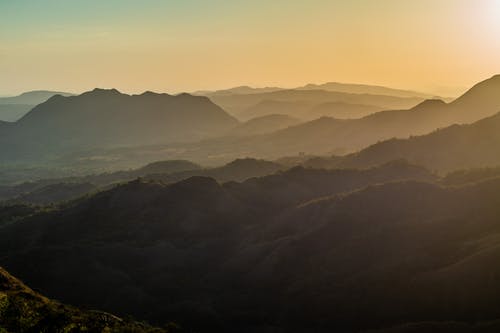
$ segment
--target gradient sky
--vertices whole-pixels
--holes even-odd
[[[500,72],[500,0],[303,0],[253,0],[249,1],[195,0],[80,0],[0,0],[0,95],[13,94],[36,89],[49,89],[79,92],[97,87],[115,87],[126,92],[140,92],[146,90],[174,92],[221,88],[240,85],[292,87],[305,84],[331,81],[369,83],[422,90],[452,96],[474,83]]]

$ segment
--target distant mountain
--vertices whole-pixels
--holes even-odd
[[[320,90],[281,90],[269,92],[246,94],[237,94],[214,96],[209,96],[212,101],[232,114],[237,116],[243,114],[247,109],[265,101],[300,103],[306,103],[314,105],[331,102],[339,102],[351,104],[360,104],[377,106],[387,110],[394,109],[409,108],[423,101],[423,99],[418,97],[399,97],[383,95],[363,94],[357,94]],[[257,113],[249,117],[259,116]],[[273,113],[284,113],[275,111]]]
[[[274,114],[281,114],[290,116],[304,120],[314,120],[318,118],[327,116],[342,119],[359,118],[385,109],[383,107],[367,105],[347,103],[343,102],[326,102],[326,103],[310,101],[287,101],[265,100],[247,108],[236,116],[241,120],[257,117],[261,117]]]
[[[42,103],[46,101],[53,96],[57,95],[66,96],[72,96],[73,94],[65,92],[51,91],[45,91],[39,90],[41,91],[33,91],[22,93],[21,95],[10,97],[0,97],[0,105],[11,104],[18,105],[16,104],[25,105],[36,105]]]
[[[310,109],[307,113],[307,117],[311,120],[323,117],[330,117],[338,119],[355,119],[364,117],[369,115],[383,110],[383,108],[375,106],[358,104],[353,104],[338,102],[329,102],[316,105]]]
[[[311,119],[307,117],[307,112],[315,105],[313,102],[299,101],[290,101],[268,100],[262,100],[253,105],[246,108],[241,112],[236,115],[239,119],[244,120],[248,120],[272,115],[276,114],[280,114],[296,118]]]
[[[271,159],[302,154],[323,155],[342,155],[363,149],[375,143],[395,138],[407,138],[414,136],[427,134],[440,128],[444,128],[454,124],[466,124],[497,113],[500,108],[500,76],[496,76],[473,87],[464,95],[451,103],[446,103],[440,100],[427,100],[408,110],[398,110],[377,112],[359,119],[337,119],[326,117],[303,123],[271,133],[251,138],[244,138],[228,142],[214,141],[206,141],[197,145],[199,151],[210,151],[213,155],[230,157],[235,156],[241,151],[253,152],[253,156],[266,159]],[[197,160],[201,158],[199,153],[176,157]],[[391,159],[400,157],[393,155]],[[462,168],[459,163],[456,168]],[[189,148],[194,152],[194,147]],[[285,91],[276,93],[288,93]]]
[[[27,113],[34,107],[34,105],[16,104],[0,104],[0,120],[3,121],[14,122],[18,120]]]
[[[237,94],[249,94],[260,93],[271,92],[281,90],[284,88],[273,87],[255,88],[247,86],[240,86],[228,89],[212,91],[197,91],[193,93],[193,95],[214,96],[221,96]]]
[[[433,170],[444,172],[460,169],[497,166],[500,165],[500,156],[497,151],[500,146],[500,113],[469,125],[456,125],[422,136],[413,137],[409,139],[395,139],[382,142],[371,146],[357,153],[333,161],[333,165],[358,166],[365,166],[376,165],[394,159],[403,158],[409,161],[423,165]]]
[[[359,94],[365,94],[384,95],[400,97],[417,97],[425,99],[436,98],[436,95],[428,94],[419,92],[397,89],[390,88],[381,86],[360,84],[352,84],[333,82],[329,82],[322,84],[308,84],[302,87],[297,88],[295,89],[308,90],[323,90]]]
[[[0,332],[72,332],[76,333],[83,332],[108,332],[113,333],[125,332],[148,333],[166,333],[175,331],[175,326],[171,326],[171,330],[155,328],[145,324],[122,319],[111,314],[99,311],[86,311],[51,300],[34,291],[0,267]]]
[[[0,121],[7,121],[12,122],[16,121],[26,114],[36,105],[44,102],[54,95],[70,96],[73,94],[61,92],[47,91],[30,91],[22,94],[18,96],[10,97],[0,97]]]
[[[237,125],[237,121],[205,97],[194,96],[183,94],[174,96],[149,92],[138,95],[127,95],[114,90],[97,89],[77,96],[65,97],[58,95],[52,97],[47,101],[37,106],[15,123],[6,137],[0,143],[4,145],[7,152],[6,156],[14,159],[23,158],[25,154],[45,155],[49,152],[56,152],[94,147],[138,146],[148,144],[155,144],[198,140],[219,134]]]
[[[261,134],[269,133],[292,126],[299,124],[301,121],[298,119],[290,116],[279,114],[273,114],[254,118],[242,123],[238,126],[229,132],[229,135],[240,136],[258,135]]]

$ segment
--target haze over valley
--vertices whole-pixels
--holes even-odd
[[[196,1],[42,1],[0,2],[0,240],[0,333],[61,332],[233,333],[359,333],[498,332],[500,328],[500,99],[499,1],[495,0],[458,1],[312,1],[262,2]]]

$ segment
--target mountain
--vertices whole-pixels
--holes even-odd
[[[72,94],[68,93],[51,91],[30,91],[22,94],[18,96],[10,97],[0,97],[0,121],[6,121],[13,122],[19,119],[27,113],[35,106],[46,101],[51,97],[55,95],[71,96]]]
[[[221,96],[237,94],[249,94],[260,93],[271,92],[281,90],[284,88],[273,87],[255,88],[247,86],[240,86],[228,89],[212,91],[197,91],[193,93],[193,95],[214,96]]]
[[[85,149],[93,147],[140,146],[140,145],[199,140],[208,137],[213,136],[237,125],[237,121],[205,97],[194,96],[183,94],[174,96],[149,92],[138,95],[129,95],[123,94],[114,89],[110,90],[96,89],[77,96],[64,97],[59,95],[53,96],[47,101],[38,105],[18,121],[14,125],[0,143],[6,147],[5,158],[16,159],[27,158],[23,155],[45,155],[49,152],[56,153],[66,150]]]
[[[333,82],[329,82],[322,84],[308,84],[302,87],[297,88],[295,89],[308,90],[323,90],[359,94],[365,94],[384,95],[400,97],[417,97],[425,99],[437,98],[433,95],[419,92],[391,88],[380,86],[372,85],[356,84],[352,84]]]
[[[400,163],[395,163],[368,170],[317,170],[297,168],[274,175],[221,185],[211,178],[195,177],[169,185],[154,182],[134,181],[57,208],[22,217],[0,228],[0,264],[48,295],[73,304],[81,304],[158,323],[174,320],[189,331],[220,332],[246,331],[253,332],[293,327],[305,332],[327,325],[331,328],[345,323],[337,318],[357,302],[357,298],[332,306],[332,302],[349,293],[360,294],[347,282],[356,280],[364,265],[376,279],[378,272],[370,263],[374,256],[365,256],[369,250],[388,253],[402,242],[405,246],[397,258],[387,255],[379,256],[395,265],[379,266],[402,273],[398,264],[407,262],[410,249],[418,244],[417,239],[408,243],[408,233],[398,242],[398,224],[392,220],[397,216],[406,217],[415,212],[404,208],[419,203],[408,200],[412,193],[443,192],[432,185],[410,185],[404,197],[401,192],[405,185],[376,186],[361,191],[368,185],[407,180],[434,181],[435,177],[422,168]],[[381,190],[398,208],[395,213],[376,202],[359,203],[360,195],[374,201]],[[331,297],[331,303],[314,303],[313,298],[318,296]],[[338,195],[338,205],[320,198]],[[377,298],[367,298],[361,304],[376,304]],[[370,245],[365,253],[356,249],[361,244]],[[370,219],[367,211],[376,209],[379,214]],[[338,206],[339,213],[334,219],[328,217]],[[417,196],[432,203],[434,196]],[[310,325],[308,330],[301,330],[306,321]],[[332,317],[325,322],[324,311]],[[369,222],[374,223],[374,228],[365,228]],[[418,263],[419,256],[408,263]],[[329,279],[332,284],[318,283]],[[350,325],[357,326],[356,319]]]
[[[111,185],[132,180],[139,177],[143,177],[152,174],[162,175],[167,174],[181,174],[188,171],[193,171],[194,175],[198,169],[202,173],[200,166],[189,161],[175,160],[154,162],[133,170],[79,176],[52,178],[47,178],[34,181],[29,181],[11,185],[0,185],[0,201],[28,203],[31,204],[52,204],[75,199],[84,195],[110,186]]]
[[[450,108],[462,118],[464,122],[471,122],[500,112],[500,106],[498,102],[500,89],[500,75],[496,75],[488,79],[477,84],[460,97],[451,103],[450,104]]]
[[[0,121],[15,122],[31,110],[34,106],[35,105],[13,104],[0,104]]]
[[[390,160],[402,158],[441,172],[445,172],[460,169],[500,166],[500,157],[497,152],[500,144],[500,113],[468,125],[454,125],[427,135],[414,137],[407,139],[395,139],[382,142],[371,146],[359,152],[345,157],[331,160],[333,166],[362,166],[376,165]]]
[[[341,102],[351,104],[360,104],[377,106],[383,109],[398,109],[411,107],[423,101],[423,99],[418,97],[406,97],[406,98],[382,95],[364,94],[356,94],[330,91],[320,90],[280,90],[270,92],[246,94],[236,94],[216,96],[210,96],[210,99],[225,110],[234,115],[238,116],[246,112],[247,109],[267,100],[267,101],[301,103],[319,104],[331,102]],[[260,116],[255,114],[247,117]]]
[[[397,110],[377,112],[359,119],[337,119],[325,117],[274,132],[250,138],[235,139],[227,142],[207,140],[194,146],[188,146],[190,154],[175,157],[199,160],[203,157],[195,151],[195,146],[201,152],[209,151],[212,155],[233,158],[239,156],[239,151],[252,152],[254,156],[266,159],[273,159],[281,157],[298,155],[302,153],[316,155],[343,155],[357,151],[379,142],[396,138],[404,139],[413,136],[428,134],[437,129],[447,127],[453,124],[466,124],[496,114],[500,106],[500,94],[493,93],[500,90],[500,76],[495,76],[469,89],[467,93],[450,103],[439,100],[427,100],[408,110]],[[380,155],[380,159],[386,160]]]
[[[269,133],[292,126],[299,124],[300,120],[296,118],[290,116],[279,114],[272,114],[268,115],[254,118],[242,123],[234,129],[230,131],[228,135],[241,136],[249,136]]]
[[[103,332],[167,333],[175,331],[175,325],[170,325],[171,329],[154,328],[145,324],[122,319],[111,314],[99,311],[93,311],[83,310],[51,300],[34,291],[0,267],[0,332],[73,332],[77,333],[82,332],[98,333]]]
[[[239,158],[223,166],[204,169],[183,171],[174,173],[150,173],[143,178],[155,181],[160,181],[166,184],[176,182],[196,176],[201,177],[210,177],[220,182],[239,181],[244,181],[248,179],[270,175],[284,169],[282,165],[274,162],[249,158]]]
[[[375,106],[358,104],[353,104],[338,102],[329,102],[316,105],[310,109],[307,113],[308,119],[315,119],[323,117],[330,117],[338,119],[352,119],[361,118],[369,115],[383,110],[383,108]]]
[[[314,106],[314,102],[296,101],[263,100],[246,108],[241,112],[237,114],[238,119],[245,120],[250,120],[255,118],[259,118],[276,114],[280,114],[285,115],[292,117],[304,119],[311,119],[307,117],[307,112]]]
[[[331,102],[319,103],[312,101],[286,101],[264,100],[254,105],[247,108],[242,112],[237,115],[239,119],[247,119],[255,117],[261,117],[274,114],[282,114],[305,120],[314,120],[318,118],[326,116],[343,119],[358,118],[383,110],[383,107],[368,105],[356,104],[341,102]]]
[[[34,105],[32,106],[42,103],[46,101],[50,98],[56,95],[67,96],[72,96],[73,94],[65,92],[51,91],[45,91],[41,90],[39,91],[32,91],[23,93],[17,96],[9,97],[0,97],[0,105]]]
[[[235,160],[223,166],[211,168],[204,168],[187,161],[163,161],[155,162],[134,170],[83,176],[45,179],[13,185],[6,185],[0,186],[0,204],[7,205],[16,203],[41,205],[56,204],[77,199],[85,195],[104,190],[121,183],[140,178],[160,181],[165,184],[177,182],[195,176],[211,177],[221,182],[236,181],[242,181],[252,178],[273,174],[286,168],[282,165],[274,162],[247,158]]]

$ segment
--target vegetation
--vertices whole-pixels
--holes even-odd
[[[154,328],[146,324],[123,319],[104,312],[94,311],[85,311],[53,301],[35,292],[13,277],[0,267],[0,332],[5,333],[11,332],[19,333],[32,332],[75,333],[79,332],[96,333],[163,333],[174,332],[176,325],[170,324],[170,329]]]

